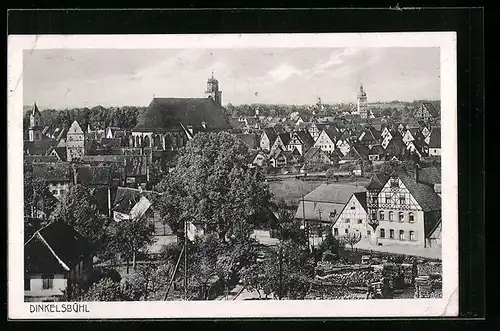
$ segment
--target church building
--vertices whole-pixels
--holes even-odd
[[[149,147],[155,150],[174,150],[183,146],[199,132],[212,132],[223,131],[232,129],[232,127],[224,115],[222,104],[222,93],[219,89],[219,82],[212,76],[208,80],[204,98],[154,98],[151,102],[146,110],[139,116],[137,125],[135,126],[129,139],[129,147]]]

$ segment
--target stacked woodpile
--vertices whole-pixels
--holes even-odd
[[[417,266],[416,264],[404,263],[405,264],[401,264],[402,280],[404,285],[408,286],[409,285],[413,285],[414,283],[414,279],[417,275]]]
[[[442,267],[441,263],[431,262],[429,263],[425,263],[417,265],[417,276],[414,281],[415,287],[415,291],[414,298],[442,298]]]

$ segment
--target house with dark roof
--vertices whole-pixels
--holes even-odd
[[[368,218],[366,198],[367,192],[354,192],[340,212],[339,216],[335,220],[332,229],[333,236],[339,237],[352,234],[359,235],[370,238],[372,230],[368,223]]]
[[[261,149],[265,151],[270,151],[273,146],[278,135],[276,133],[273,128],[265,128],[261,134],[259,144]]]
[[[67,154],[66,147],[50,147],[46,154],[49,156],[53,156],[58,161],[66,162],[67,160]]]
[[[429,156],[441,156],[441,127],[433,127],[431,130],[429,141]]]
[[[283,150],[287,150],[287,147],[291,139],[291,135],[289,132],[285,132],[283,133],[279,133],[276,138],[273,145],[271,147],[271,152],[276,149],[280,148]]]
[[[59,301],[71,284],[79,284],[87,282],[93,271],[93,260],[92,245],[72,227],[63,221],[55,221],[35,232],[24,244],[24,266],[25,270],[24,285],[24,291],[25,301]]]
[[[378,161],[383,159],[385,154],[385,152],[384,148],[380,145],[373,145],[369,150],[368,155],[368,159],[371,161]]]
[[[277,168],[286,166],[289,162],[292,155],[289,151],[285,151],[282,147],[277,147],[271,151],[268,157],[268,162],[271,167]]]
[[[23,158],[24,162],[31,163],[41,162],[44,163],[51,163],[58,162],[59,160],[56,156],[50,155],[24,155]]]
[[[417,119],[421,119],[427,122],[435,120],[439,118],[440,116],[439,112],[436,109],[432,103],[425,102],[420,104],[420,106],[416,108],[413,114],[413,117]]]
[[[156,192],[124,187],[118,187],[112,206],[113,218],[116,222],[127,220],[133,220],[152,221],[154,216],[152,207],[154,200],[158,195]]]
[[[336,150],[336,143],[338,139],[342,136],[342,133],[335,128],[326,128],[321,131],[314,144],[315,147],[319,147],[322,151],[327,153],[331,153]]]
[[[297,210],[295,214],[295,218],[303,221],[310,230],[310,234],[315,237],[325,235],[327,232],[332,231],[332,227],[339,216],[341,211],[354,193],[367,191],[364,187],[360,186],[332,183],[326,183],[319,186],[300,200]]]
[[[302,155],[303,155],[314,145],[314,141],[312,137],[310,135],[308,131],[303,130],[301,131],[296,131],[291,134],[289,142],[285,145],[287,150],[291,152],[295,150],[296,149]]]
[[[426,249],[429,236],[441,217],[441,198],[435,191],[433,186],[419,180],[418,175],[413,177],[406,171],[395,172],[389,177],[373,178],[367,188],[368,192],[368,207],[369,223],[377,224],[372,243],[376,245],[409,245]]]
[[[220,93],[217,86],[217,90],[214,97],[211,92],[208,98],[154,98],[144,112],[138,117],[137,124],[132,131],[132,144],[128,147],[149,147],[155,149],[172,150],[183,146],[199,132],[208,132],[229,131],[233,128],[224,114],[220,99]],[[206,85],[213,89],[215,79],[209,79]]]
[[[40,140],[36,141],[24,141],[23,148],[25,156],[26,155],[46,155],[48,150],[52,147],[53,147],[57,146],[58,142],[54,140]]]
[[[305,154],[303,157],[304,162],[310,164],[331,164],[332,162],[329,156],[318,147],[311,147]]]
[[[32,167],[33,171],[33,178],[35,179],[44,181],[46,183],[49,190],[56,199],[61,200],[68,191],[73,179],[71,166],[68,162],[45,163],[33,163]]]

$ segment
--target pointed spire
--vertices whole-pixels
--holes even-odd
[[[35,101],[32,108],[31,115],[33,116],[37,113],[41,114],[40,113],[39,110],[37,106],[36,101]]]
[[[214,79],[214,71],[212,69],[212,79]]]

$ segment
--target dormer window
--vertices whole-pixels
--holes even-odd
[[[201,122],[201,126],[205,129],[206,129],[206,122]]]

